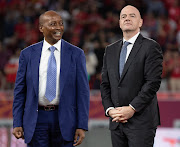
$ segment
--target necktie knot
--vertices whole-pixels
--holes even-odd
[[[130,44],[132,43],[125,41],[123,45],[125,48]]]
[[[51,52],[54,52],[56,48],[53,46],[52,46],[49,48]]]

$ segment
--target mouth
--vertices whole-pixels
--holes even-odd
[[[53,34],[58,37],[59,36],[61,36],[61,32],[58,31]]]
[[[133,25],[130,23],[126,23],[123,25]]]

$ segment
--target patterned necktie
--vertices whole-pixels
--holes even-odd
[[[120,77],[121,77],[124,67],[126,57],[127,51],[127,47],[130,43],[131,42],[127,42],[125,41],[122,47],[120,55],[119,64],[119,71]]]
[[[54,52],[56,48],[53,46],[52,46],[49,48],[51,52],[51,54],[48,61],[47,76],[46,88],[45,97],[51,102],[56,96],[56,79],[57,69],[56,62],[54,54]]]

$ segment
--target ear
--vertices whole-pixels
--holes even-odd
[[[121,23],[119,18],[119,26],[121,29]]]
[[[143,24],[143,19],[140,19],[139,26],[140,29]]]
[[[41,24],[39,27],[40,32],[43,32],[43,26]]]

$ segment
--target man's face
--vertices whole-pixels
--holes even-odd
[[[56,13],[52,11],[45,13],[43,17],[42,16],[42,21],[41,21],[42,23],[39,28],[41,32],[42,32],[44,36],[46,41],[50,44],[52,45],[59,41],[61,39],[64,32],[63,20],[62,20],[61,16]]]
[[[119,22],[120,28],[121,28],[123,32],[133,32],[137,33],[140,29],[140,28],[142,25],[142,20],[139,12],[135,7],[131,6],[127,6],[123,8],[120,14],[120,18]]]

